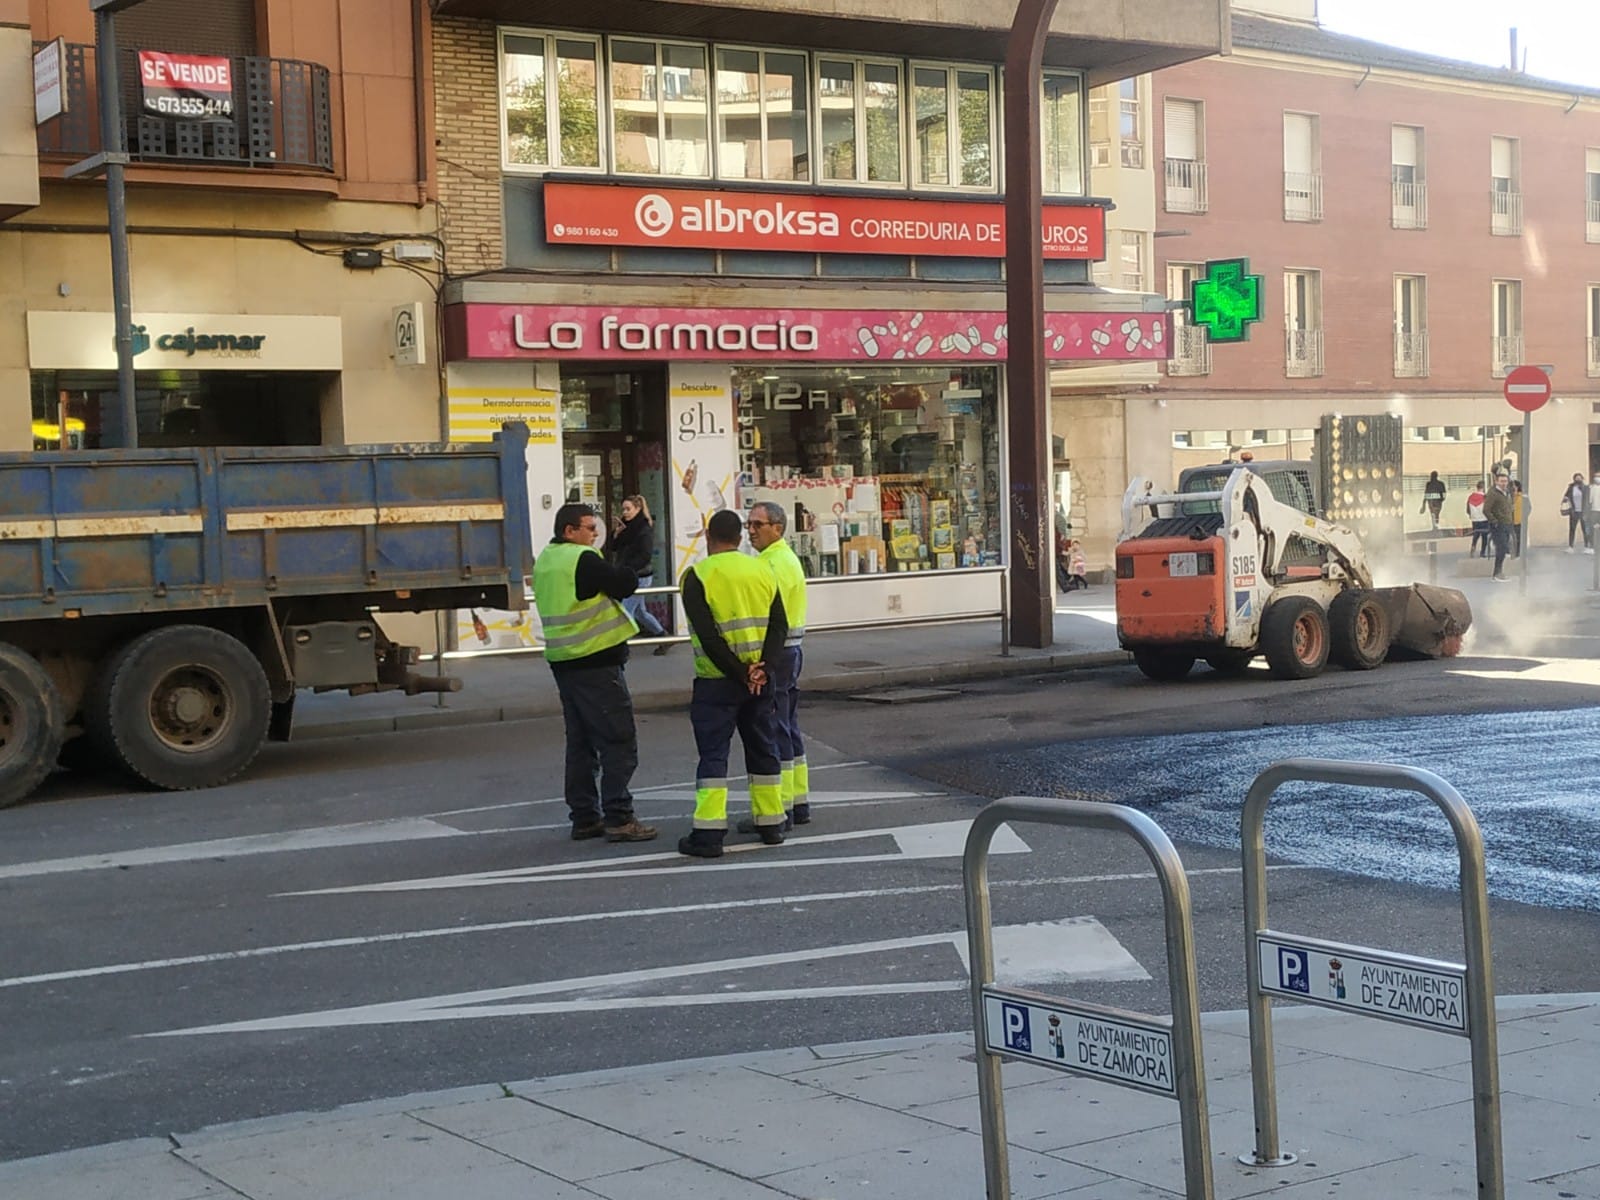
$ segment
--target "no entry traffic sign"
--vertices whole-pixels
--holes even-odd
[[[1552,392],[1550,376],[1538,366],[1524,365],[1513,369],[1506,377],[1504,387],[1505,398],[1513,408],[1526,413],[1537,411],[1549,401]]]

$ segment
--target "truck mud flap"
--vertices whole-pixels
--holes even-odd
[[[1416,583],[1409,586],[1373,589],[1372,595],[1385,607],[1391,632],[1390,660],[1453,657],[1460,653],[1464,636],[1470,627],[1472,619],[1469,601],[1460,590]]]

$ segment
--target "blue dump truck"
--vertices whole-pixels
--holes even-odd
[[[474,607],[522,610],[531,555],[524,426],[511,425],[490,444],[251,449],[114,450],[0,455],[0,807],[27,797],[60,761],[114,765],[156,789],[217,786],[247,768],[266,739],[288,740],[296,689],[418,692],[456,689],[457,681],[415,673],[418,651],[387,639],[377,614]]]

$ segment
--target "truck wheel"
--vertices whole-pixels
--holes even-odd
[[[53,770],[66,732],[60,695],[52,679],[32,656],[10,644],[0,642],[0,808],[12,805],[27,797]]]
[[[1275,601],[1267,609],[1262,618],[1260,645],[1274,676],[1285,679],[1306,679],[1319,675],[1326,665],[1330,644],[1328,616],[1316,601],[1306,596],[1291,595]]]
[[[1241,649],[1231,649],[1206,655],[1205,660],[1208,666],[1217,673],[1232,677],[1237,677],[1245,674],[1254,657],[1254,651]]]
[[[172,791],[216,786],[234,777],[254,759],[265,739],[271,709],[268,681],[259,663],[247,648],[231,636],[205,626],[183,625],[155,629],[129,642],[106,663],[85,707],[89,730],[127,771],[150,785]]]
[[[1136,664],[1142,673],[1154,681],[1175,681],[1188,675],[1195,661],[1194,656],[1171,652],[1148,650],[1134,650],[1133,654]]]
[[[1380,665],[1386,657],[1391,642],[1386,610],[1369,592],[1354,589],[1339,593],[1331,602],[1328,612],[1331,645],[1330,656],[1334,662],[1350,670],[1370,670]]]

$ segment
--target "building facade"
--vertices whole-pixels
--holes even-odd
[[[1180,319],[1173,352],[1154,391],[1126,400],[1124,428],[1128,473],[1171,480],[1182,467],[1252,451],[1257,458],[1306,457],[1323,414],[1398,413],[1404,421],[1404,478],[1398,487],[1357,480],[1327,502],[1348,512],[1398,506],[1409,530],[1428,528],[1421,487],[1434,470],[1448,486],[1445,525],[1465,525],[1465,495],[1499,463],[1509,462],[1528,490],[1535,543],[1566,542],[1558,501],[1571,476],[1600,466],[1600,92],[1439,59],[1327,32],[1313,21],[1240,13],[1233,20],[1233,54],[1163,70],[1150,79],[1149,127],[1155,163],[1155,285],[1181,301],[1206,261],[1244,256],[1264,281],[1264,318],[1244,344],[1212,346]],[[1555,400],[1526,421],[1503,397],[1504,376],[1519,363],[1550,369]]]
[[[126,133],[138,430],[140,445],[287,445],[439,440],[443,428],[435,301],[443,264],[431,147],[429,14],[422,0],[333,0],[312,6],[288,0],[144,0],[117,17],[120,117]],[[66,168],[100,150],[94,25],[83,0],[5,0],[0,5],[0,83],[39,80],[47,110],[13,112],[14,86],[0,94],[0,450],[68,449],[120,444],[105,189],[100,179],[66,179]]]
[[[1007,546],[1006,395],[1002,127],[1005,20],[974,0],[924,11],[849,0],[821,12],[806,2],[543,5],[538,11],[499,0],[434,0],[434,50],[443,237],[452,274],[444,289],[449,426],[452,438],[486,437],[505,419],[526,419],[534,433],[529,476],[536,514],[578,497],[616,514],[624,495],[643,494],[657,521],[659,578],[672,578],[697,556],[707,513],[769,500],[784,505],[794,544],[819,584],[811,606],[814,625],[994,612]],[[1125,0],[1063,15],[1047,44],[1041,95],[1049,358],[1055,363],[1155,362],[1165,356],[1171,321],[1159,296],[1096,287],[1090,269],[1105,253],[1106,204],[1091,197],[1084,153],[1088,87],[1219,50],[1225,4]]]

